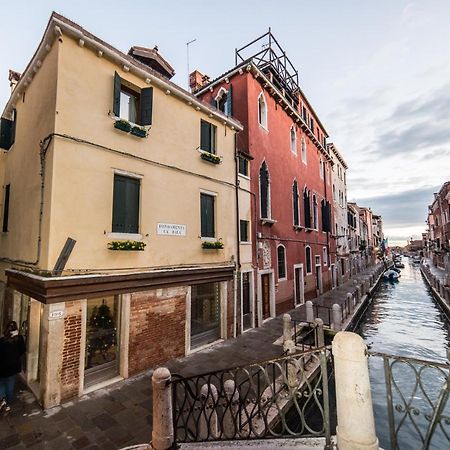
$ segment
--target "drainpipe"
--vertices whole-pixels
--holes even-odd
[[[234,295],[234,337],[236,337],[238,329],[238,321],[238,303],[239,305],[239,313],[241,310],[241,292],[240,288],[241,278],[241,272],[240,237],[240,220],[239,197],[239,160],[237,148],[237,132],[234,136],[235,146],[235,189],[236,211],[236,225],[237,247],[237,261],[235,274]]]

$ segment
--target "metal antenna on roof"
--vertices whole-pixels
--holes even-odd
[[[189,45],[196,41],[198,39],[194,38],[186,43],[187,59],[187,78],[188,82],[187,87],[189,91],[190,88],[189,76],[190,74],[189,57]]]

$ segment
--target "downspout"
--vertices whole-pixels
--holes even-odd
[[[238,301],[240,307],[241,295],[241,291],[240,287],[241,281],[241,271],[240,273],[241,266],[240,243],[240,221],[239,198],[239,158],[237,148],[237,132],[234,136],[235,146],[235,189],[236,211],[236,224],[237,258],[235,275],[234,294],[234,337],[236,337],[238,329],[237,324],[238,316],[237,311]],[[242,309],[239,307],[239,311]]]
[[[0,261],[18,265],[29,266],[31,265],[34,266],[38,265],[40,260],[42,239],[42,225],[43,215],[44,201],[45,179],[45,160],[47,151],[50,145],[53,138],[53,134],[54,133],[50,134],[41,141],[40,142],[40,174],[41,178],[40,195],[40,203],[38,225],[38,234],[36,255],[36,259],[33,261],[29,261],[18,259],[13,259],[4,257],[0,257]]]

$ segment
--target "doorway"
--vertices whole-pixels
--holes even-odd
[[[269,318],[270,318],[270,274],[262,274],[261,276],[262,298],[262,319],[263,321]]]
[[[322,269],[321,265],[320,256],[315,256],[315,270],[316,290],[316,295],[318,296],[323,293],[322,282]]]
[[[295,264],[294,267],[294,306],[298,306],[304,303],[304,281],[303,264]]]
[[[119,356],[120,318],[120,296],[110,296],[96,299],[90,299],[87,301],[86,332],[85,365],[84,380],[84,387],[87,388],[115,377],[119,374],[119,364],[120,360]]]
[[[242,313],[241,322],[241,328],[243,332],[254,327],[254,312],[253,289],[253,274],[250,270],[249,272],[241,272],[241,315]]]

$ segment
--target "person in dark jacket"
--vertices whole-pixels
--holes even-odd
[[[0,338],[0,410],[3,409],[7,411],[11,410],[9,405],[13,399],[16,374],[21,372],[21,358],[25,351],[25,344],[22,336],[19,335],[17,324],[14,320],[7,325],[5,332],[4,337]]]

